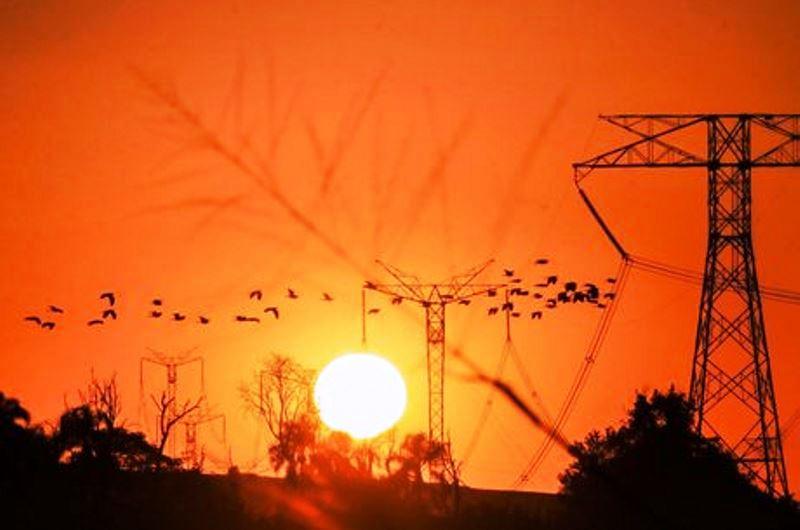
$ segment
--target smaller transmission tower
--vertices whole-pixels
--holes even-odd
[[[469,303],[469,299],[480,295],[496,293],[498,289],[505,287],[505,284],[476,284],[471,282],[493,262],[491,260],[463,274],[455,276],[444,282],[438,283],[423,283],[415,276],[404,273],[389,265],[377,261],[397,282],[392,284],[378,284],[367,281],[365,288],[379,292],[391,297],[394,304],[409,301],[420,305],[425,309],[426,325],[428,393],[429,438],[431,442],[442,445],[446,443],[445,430],[444,376],[445,370],[445,322],[446,306],[455,303],[465,305]]]
[[[226,443],[227,438],[226,433],[227,429],[226,418],[224,414],[220,413],[214,414],[197,409],[191,413],[182,421],[184,428],[184,448],[181,459],[184,464],[191,469],[199,469],[202,465],[204,458],[203,449],[198,447],[198,438],[199,428],[204,425],[217,421],[221,422],[223,443]]]
[[[188,357],[197,348],[193,348],[177,356],[171,356],[155,350],[151,349],[152,356],[144,356],[140,358],[140,403],[144,404],[144,371],[145,363],[164,367],[166,371],[166,382],[165,389],[166,399],[169,404],[167,411],[168,416],[167,421],[174,419],[178,414],[178,368],[189,364],[198,363],[200,368],[200,396],[204,395],[205,391],[204,361],[201,356]],[[170,442],[170,453],[173,457],[177,456],[174,435]],[[156,436],[160,436],[158,428]],[[156,443],[160,442],[157,438]]]

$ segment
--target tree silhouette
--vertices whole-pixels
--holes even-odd
[[[203,397],[198,398],[194,401],[186,400],[182,405],[178,406],[175,401],[176,397],[168,397],[166,392],[163,390],[158,399],[151,395],[151,398],[156,407],[158,412],[159,427],[158,454],[163,455],[168,441],[175,427],[185,418],[200,408],[203,401]]]
[[[72,467],[110,471],[119,470],[141,471],[175,466],[177,462],[162,455],[157,449],[148,443],[143,433],[128,431],[120,421],[122,406],[115,378],[100,381],[93,376],[86,391],[79,393],[82,403],[66,410],[59,419],[57,427],[52,437],[52,443],[58,455],[59,461]]]
[[[672,387],[666,394],[655,390],[650,397],[639,393],[624,425],[617,428],[608,428],[602,433],[593,430],[583,441],[570,446],[575,460],[559,478],[571,507],[568,512],[574,528],[797,528],[800,518],[792,500],[775,501],[755,487],[739,471],[733,457],[716,442],[702,437],[695,431],[691,404]]]
[[[257,372],[249,385],[243,385],[240,390],[242,398],[246,406],[264,425],[275,441],[267,450],[274,471],[285,470],[287,480],[291,483],[296,483],[301,475],[302,469],[308,463],[319,428],[319,420],[313,403],[311,387],[312,379],[311,374],[295,361],[287,357],[272,354],[261,370]]]

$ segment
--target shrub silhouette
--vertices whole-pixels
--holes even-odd
[[[694,428],[691,403],[673,388],[666,392],[654,391],[650,397],[638,394],[625,422],[619,427],[589,433],[583,441],[572,445],[571,452],[576,460],[559,476],[570,507],[571,526],[575,528],[612,528],[616,530],[631,528],[797,528],[800,519],[794,502],[788,499],[776,501],[758,489],[741,474],[733,457],[716,442],[700,436]]]

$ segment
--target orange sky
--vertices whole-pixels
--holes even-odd
[[[248,132],[266,160],[268,137],[287,119],[271,165],[283,192],[364,270],[379,278],[375,257],[434,280],[494,257],[499,263],[485,278],[494,282],[506,264],[535,281],[531,258],[546,254],[560,275],[597,280],[614,273],[618,259],[572,188],[570,164],[620,141],[594,119],[599,112],[797,112],[800,9],[795,2],[673,2],[663,7],[627,1],[447,2],[201,2],[76,2],[5,2],[0,9],[0,173],[4,181],[0,202],[0,301],[0,389],[23,400],[40,421],[54,418],[90,374],[119,373],[130,424],[138,423],[138,360],[149,348],[176,353],[196,346],[207,362],[209,400],[227,414],[234,462],[247,469],[264,450],[236,392],[270,350],[291,355],[311,369],[360,344],[359,297],[363,275],[324,248],[240,173],[197,146],[132,74],[132,67],[173,86],[211,126],[231,142]],[[621,419],[636,390],[688,384],[699,288],[633,272],[604,349],[566,432],[572,439]],[[703,172],[592,175],[586,186],[619,236],[633,252],[699,270],[705,253],[705,196]],[[551,411],[557,410],[592,334],[599,313],[570,307],[541,322],[518,321],[513,339],[538,390]],[[799,172],[775,171],[754,178],[754,230],[761,282],[799,290],[796,202],[800,195]],[[423,319],[373,296],[369,304],[386,308],[370,321],[370,346],[399,365],[410,386],[409,410],[400,427],[405,431],[426,428]],[[476,451],[464,468],[468,485],[509,487],[542,438],[503,403],[497,402]],[[800,405],[795,329],[800,323],[797,308],[766,301],[765,311],[779,406],[785,419]],[[490,371],[501,353],[502,321],[485,318],[486,302],[451,310],[447,336]],[[471,434],[486,390],[452,377],[447,386],[448,428],[458,454]],[[243,328],[231,316],[251,309],[246,294],[256,286],[285,310],[280,322]],[[214,325],[204,328],[145,319],[150,298],[162,296],[170,308],[212,316]],[[104,289],[119,292],[120,321],[101,329],[83,326],[101,306],[96,296]],[[52,303],[68,311],[52,334],[33,329],[20,320]],[[552,490],[567,458],[554,451],[528,488]],[[790,486],[796,492],[800,474],[800,433],[785,443]],[[212,201],[241,196],[234,207],[210,213]],[[322,197],[323,167],[333,167],[329,190]],[[287,285],[302,292],[297,303],[284,299]],[[318,131],[322,159],[309,137],[310,128]],[[333,293],[336,303],[319,302],[321,291]],[[521,378],[510,367],[505,376],[519,386]]]

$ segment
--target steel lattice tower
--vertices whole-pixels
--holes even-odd
[[[690,398],[695,407],[697,429],[702,434],[719,439],[736,457],[742,470],[757,484],[776,497],[789,493],[783,453],[777,407],[773,384],[752,240],[751,219],[751,173],[753,168],[800,167],[800,114],[675,114],[600,116],[606,121],[639,137],[635,141],[574,165],[576,183],[596,168],[706,168],[708,183],[708,241],[690,384]],[[706,154],[700,155],[677,144],[691,142],[691,135],[705,132]]]
[[[446,443],[445,428],[445,413],[444,382],[446,347],[445,337],[446,307],[452,303],[468,304],[470,298],[481,295],[494,293],[506,284],[475,284],[471,282],[493,262],[490,261],[463,274],[455,276],[445,282],[437,283],[423,283],[415,276],[406,274],[391,266],[379,262],[397,282],[396,284],[379,284],[367,282],[364,288],[377,291],[392,297],[393,303],[408,301],[421,305],[425,310],[427,357],[429,440],[442,445]]]

